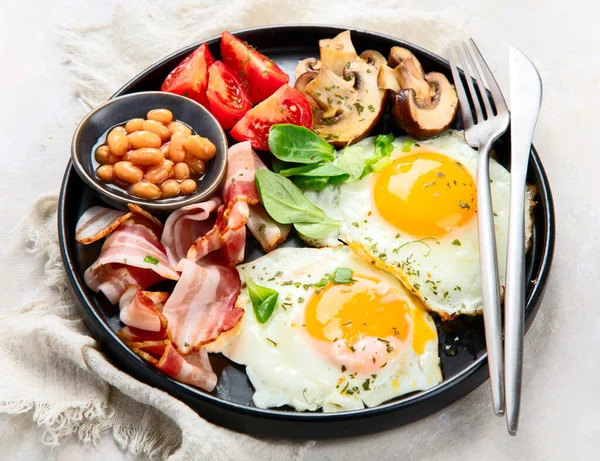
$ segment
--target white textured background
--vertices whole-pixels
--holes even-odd
[[[539,68],[544,84],[544,102],[534,142],[544,161],[554,194],[557,214],[557,241],[553,270],[541,311],[526,339],[523,412],[519,437],[508,437],[503,420],[492,415],[487,384],[445,410],[413,425],[376,435],[340,441],[318,441],[304,453],[307,460],[367,459],[472,460],[579,460],[598,459],[596,447],[600,426],[600,324],[597,292],[600,278],[600,159],[596,144],[600,115],[600,52],[598,48],[600,6],[583,0],[556,2],[511,0],[490,2],[463,0],[454,2],[423,0],[421,9],[443,9],[444,14],[469,12],[466,34],[475,37],[508,95],[507,46],[511,42],[528,54]],[[0,269],[5,285],[0,306],[12,306],[34,297],[41,274],[40,264],[23,251],[20,233],[14,230],[37,194],[58,189],[69,154],[70,137],[81,111],[69,83],[69,72],[59,38],[60,23],[96,21],[110,16],[115,0],[55,1],[33,0],[1,0],[0,9],[0,201],[3,207],[0,222]],[[121,453],[108,435],[96,446],[81,446],[72,439],[51,450],[40,443],[43,430],[32,425],[30,415],[0,416],[0,460],[109,460],[134,459]],[[63,152],[60,157],[46,155],[49,150]]]

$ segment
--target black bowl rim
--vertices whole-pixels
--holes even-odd
[[[373,407],[334,413],[315,413],[256,408],[221,399],[205,392],[172,379],[157,370],[153,369],[157,382],[169,383],[178,385],[183,393],[223,408],[258,417],[284,421],[335,421],[354,420],[396,411],[422,403],[435,396],[449,391],[470,378],[487,374],[487,354],[485,351],[477,360],[457,374],[430,389]],[[542,205],[544,221],[538,224],[546,230],[542,247],[537,277],[530,294],[526,300],[526,332],[529,328],[539,309],[541,300],[550,271],[554,251],[555,235],[555,213],[552,195],[547,176],[536,150],[532,144],[531,151],[530,164],[539,180],[537,187],[538,206]],[[125,346],[105,322],[99,317],[85,293],[83,282],[73,270],[74,262],[67,250],[67,244],[65,223],[66,199],[65,193],[73,167],[69,160],[61,186],[58,217],[61,254],[70,284],[78,300],[90,313],[95,322],[105,330],[112,347],[118,347],[134,361],[139,366],[151,368]],[[407,46],[423,54],[443,67],[449,68],[448,61],[430,51],[398,38],[364,29],[324,24],[284,24],[247,28],[232,32],[235,36],[258,31],[275,31],[286,30],[301,33],[303,29],[320,28],[334,32],[348,30],[395,42],[400,46]],[[111,97],[116,97],[130,90],[133,86],[153,72],[165,62],[177,56],[184,56],[203,43],[211,43],[220,39],[221,35],[216,35],[189,45],[162,58],[130,80]]]
[[[210,111],[194,100],[172,93],[160,91],[148,91],[133,93],[121,94],[121,89],[108,100],[89,111],[79,123],[73,135],[71,143],[71,162],[76,172],[86,185],[92,189],[109,203],[118,204],[125,209],[128,203],[136,204],[152,212],[171,212],[181,207],[197,203],[210,198],[220,186],[225,176],[227,165],[227,159],[228,143],[226,135],[220,124]],[[217,151],[221,158],[221,164],[216,176],[212,182],[201,182],[198,190],[189,196],[179,197],[168,202],[150,201],[130,195],[126,198],[116,194],[106,187],[94,181],[90,172],[82,165],[80,157],[85,154],[77,150],[78,140],[87,127],[90,119],[96,114],[109,108],[117,102],[128,99],[140,99],[152,96],[165,100],[175,100],[183,101],[212,123],[216,127],[219,134],[218,142],[221,147]]]

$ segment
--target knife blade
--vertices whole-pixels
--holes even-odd
[[[542,85],[540,76],[534,65],[521,51],[511,46],[509,52],[511,119],[511,176],[508,244],[506,270],[505,303],[505,377],[507,430],[512,435],[516,435],[518,427],[520,410],[523,358],[525,296],[525,194],[527,169],[533,135],[537,121],[542,99]]]

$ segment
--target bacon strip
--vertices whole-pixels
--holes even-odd
[[[168,320],[168,331],[169,337],[182,354],[187,354],[216,339],[219,334],[234,328],[244,313],[243,309],[233,306],[240,292],[241,285],[237,269],[219,264],[213,264],[202,266],[188,260],[183,260],[183,270],[179,281],[164,307],[163,314]]]
[[[199,387],[210,392],[215,388],[217,381],[217,377],[213,371],[205,349],[201,349],[190,356],[183,357],[175,348],[169,339],[162,341],[151,341],[140,343],[130,343],[129,345],[135,353],[154,365],[157,368],[169,376],[181,382]]]
[[[128,285],[135,284],[144,289],[162,278],[174,280],[179,280],[179,275],[173,268],[168,260],[163,245],[159,242],[155,233],[146,226],[129,221],[122,223],[104,242],[99,258],[86,270],[84,277],[86,284],[94,291],[102,291],[114,305],[126,290]],[[146,272],[141,272],[135,268],[153,272],[157,275],[148,277]],[[145,279],[141,283],[137,280],[135,274],[140,278]],[[122,268],[126,266],[125,270],[117,270]]]
[[[162,326],[168,324],[161,312],[164,305],[170,294],[166,292],[152,292],[140,290],[136,285],[130,285],[121,297],[119,302],[120,312],[120,319],[125,325],[152,332],[160,332]]]
[[[94,206],[85,211],[79,219],[76,225],[76,241],[81,244],[90,244],[106,236],[117,228],[122,223],[132,218],[137,221],[146,225],[155,232],[158,238],[161,235],[163,226],[159,220],[146,211],[134,204],[128,204],[130,211],[128,212],[112,209],[100,206]]]
[[[185,258],[190,248],[194,245],[196,241],[202,238],[214,228],[216,218],[213,213],[221,204],[221,200],[217,197],[206,202],[183,207],[172,213],[167,219],[161,241],[165,248],[172,266],[176,267],[181,259]]]

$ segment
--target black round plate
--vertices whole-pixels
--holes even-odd
[[[164,390],[189,405],[205,418],[223,426],[254,434],[284,437],[316,438],[364,434],[411,422],[437,411],[470,392],[487,379],[488,371],[482,317],[464,317],[442,324],[438,319],[439,347],[444,381],[431,389],[402,397],[373,408],[335,413],[303,413],[287,408],[265,410],[254,407],[252,403],[253,390],[242,367],[218,355],[210,357],[220,383],[214,392],[209,393],[173,380],[139,358],[118,339],[116,333],[121,326],[118,315],[118,307],[110,305],[103,295],[92,292],[83,282],[83,274],[99,254],[101,242],[86,246],[76,244],[74,237],[76,221],[86,209],[101,202],[76,174],[69,162],[66,170],[61,191],[58,220],[61,251],[70,286],[79,305],[79,311],[86,325],[103,349],[119,367],[137,379]],[[533,147],[529,167],[528,182],[537,188],[537,205],[533,212],[534,223],[531,248],[527,256],[527,288],[526,323],[529,328],[539,308],[551,263],[554,244],[554,212],[550,187],[538,156]],[[306,57],[318,55],[318,40],[334,36],[347,28],[309,25],[288,25],[255,28],[236,32],[237,36],[251,44],[270,57],[289,74],[293,75],[298,61]],[[386,56],[391,46],[399,45],[410,49],[418,58],[426,70],[442,72],[451,78],[447,62],[434,54],[392,37],[357,29],[351,29],[353,42],[357,50],[376,49]],[[138,75],[117,92],[115,96],[134,92],[157,90],[166,76],[183,58],[201,43],[195,43],[161,60]],[[508,131],[494,147],[499,161],[508,168],[510,139]],[[247,244],[246,261],[262,255],[259,245],[250,237]],[[219,54],[220,36],[206,40],[216,58]],[[377,126],[376,133],[394,131],[386,118]],[[291,238],[285,245],[303,245],[298,240]],[[455,126],[460,128],[460,119]]]

